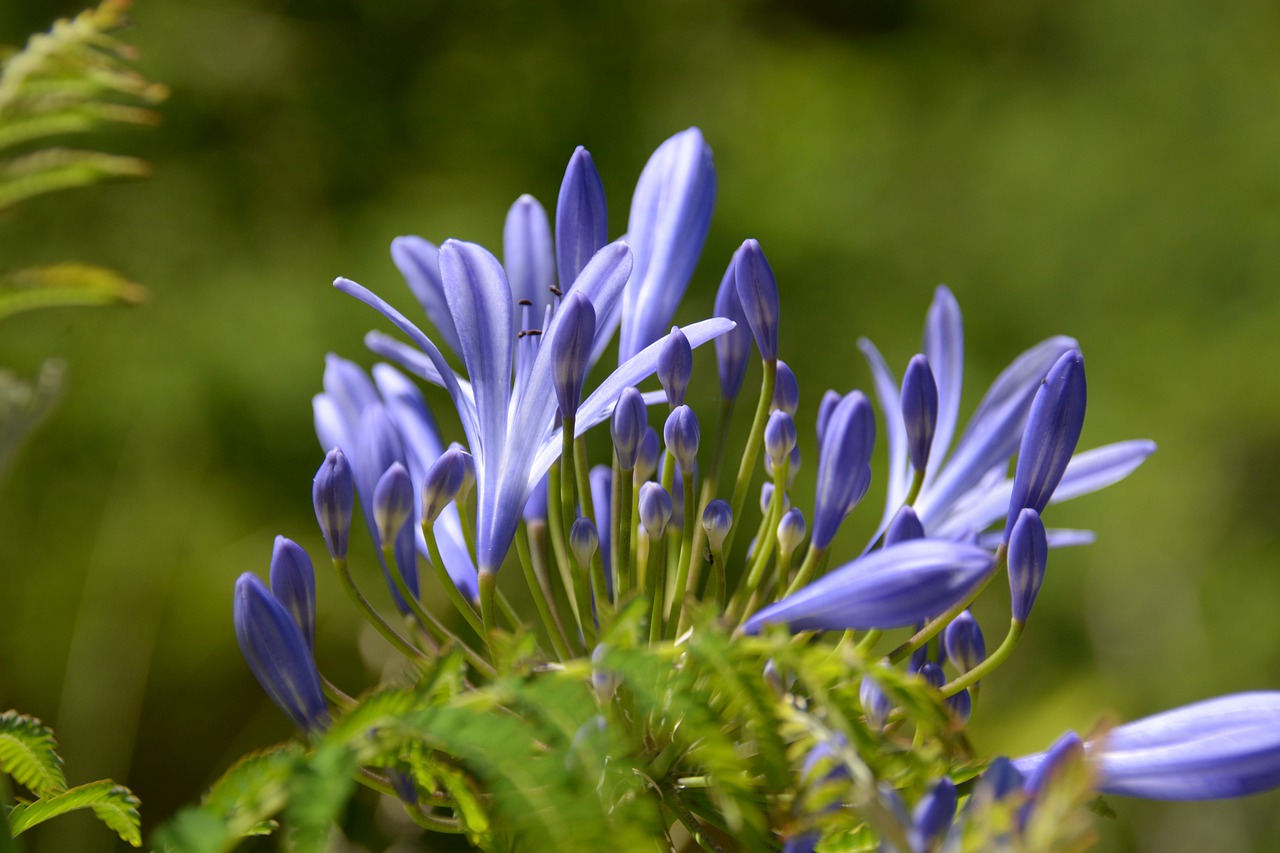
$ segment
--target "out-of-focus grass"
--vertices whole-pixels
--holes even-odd
[[[673,131],[698,123],[715,151],[721,190],[711,238],[681,316],[704,316],[731,250],[746,236],[760,238],[783,289],[782,352],[802,381],[800,505],[811,495],[815,455],[811,425],[822,390],[870,386],[854,342],[869,335],[899,370],[915,351],[932,287],[946,281],[958,294],[968,322],[967,416],[989,379],[1023,348],[1054,332],[1077,335],[1086,354],[1091,390],[1085,445],[1147,435],[1162,449],[1129,483],[1050,512],[1053,524],[1097,529],[1097,545],[1055,555],[1023,648],[984,688],[972,735],[983,750],[1037,750],[1065,727],[1089,728],[1100,713],[1128,718],[1221,692],[1280,686],[1279,574],[1280,322],[1280,11],[1271,3],[1022,3],[861,2],[421,3],[393,0],[295,4],[139,0],[134,32],[148,75],[174,88],[159,131],[127,134],[128,148],[155,162],[156,179],[38,200],[0,223],[0,262],[7,266],[76,258],[119,268],[155,292],[143,310],[43,313],[3,326],[0,362],[28,373],[50,353],[69,360],[69,393],[0,491],[0,700],[56,723],[74,772],[128,780],[153,823],[193,796],[236,755],[290,733],[240,662],[230,628],[230,587],[239,571],[265,571],[273,535],[283,532],[322,554],[308,502],[308,482],[321,457],[309,420],[326,350],[368,362],[360,337],[380,319],[327,286],[346,274],[409,306],[386,246],[399,233],[468,237],[499,248],[506,205],[527,190],[550,206],[572,147],[588,145],[610,191],[611,235],[623,232],[631,186],[650,149]],[[1274,794],[1242,803],[1169,807],[1116,802],[1120,820],[1102,823],[1103,850],[1274,849],[1280,842]],[[319,657],[332,678],[353,688],[364,679],[352,614],[321,570]],[[0,41],[15,41],[77,4],[23,1],[0,8]],[[39,848],[88,850],[110,841],[94,833],[43,837]],[[837,544],[853,555],[880,509],[868,505]],[[993,643],[1007,618],[998,594],[978,611]]]

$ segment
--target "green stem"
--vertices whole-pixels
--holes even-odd
[[[777,360],[767,361],[763,361],[763,374],[761,391],[737,475],[730,505],[732,516],[735,522],[728,533],[724,547],[724,554],[730,554],[734,536],[740,525],[739,518],[759,455],[763,439],[763,433],[769,414],[770,406],[776,381]]]
[[[931,620],[907,641],[892,651],[886,659],[892,664],[896,664],[927,643],[971,604],[985,589],[1003,566],[1006,556],[1006,546],[1002,544],[997,551],[995,560],[987,575],[975,587],[972,592],[941,615]]]
[[[346,559],[335,557],[333,561],[341,585],[358,609],[362,611],[367,621],[394,647],[408,658],[419,661],[429,660],[428,656],[412,644],[385,621],[372,606],[354,584]]]
[[[689,579],[692,562],[689,558],[688,550],[692,545],[694,527],[702,527],[695,522],[696,514],[692,511],[694,506],[694,472],[690,471],[683,476],[684,519],[681,546],[677,562],[676,575],[672,603],[666,631],[667,640],[673,640],[678,632],[685,597],[689,592]]]
[[[971,670],[948,683],[941,690],[943,697],[950,697],[971,686],[976,690],[977,682],[1000,666],[1011,654],[1016,647],[1024,630],[1025,624],[1016,620],[1011,620],[1009,632],[1000,646],[989,656]]]
[[[701,523],[702,516],[707,506],[715,497],[718,487],[735,399],[722,400],[711,466],[704,474],[693,534],[693,538],[688,560],[690,564],[689,586],[696,597],[700,582],[700,577],[703,561],[702,556],[706,540],[706,532]]]
[[[559,622],[558,616],[553,614],[551,608],[555,605],[551,598],[551,590],[543,585],[542,580],[535,571],[527,542],[524,537],[517,535],[516,540],[517,551],[532,598],[539,613],[541,621],[559,660],[564,661],[571,658],[568,641]]]
[[[652,613],[649,628],[649,643],[656,645],[662,637],[662,617],[665,601],[666,580],[665,533],[649,539],[649,552],[647,556],[648,570],[646,589],[652,603]]]
[[[461,526],[465,544],[468,553],[475,554],[475,531],[471,520],[469,508],[467,500],[455,498],[454,504],[459,517],[460,526]]]
[[[548,525],[538,519],[527,525],[531,561],[536,578],[547,597],[548,604],[557,627],[568,648],[576,650],[582,638],[571,634],[565,629],[566,623],[560,615],[568,608],[561,607],[561,601],[568,605],[567,591],[554,589],[547,561]]]
[[[632,470],[619,472],[618,478],[622,481],[619,487],[618,500],[616,512],[618,519],[615,540],[617,558],[614,567],[614,573],[620,585],[615,588],[615,600],[621,602],[624,592],[630,594],[636,590],[636,566],[632,556],[632,535],[634,527],[634,516],[632,510],[634,486]]]
[[[442,642],[454,644],[461,650],[468,661],[479,671],[492,678],[496,673],[481,656],[459,637],[451,631],[432,614],[425,610],[420,601],[414,596],[394,558],[394,544],[383,544],[384,557],[392,568],[391,574],[397,590],[402,598],[408,605],[413,615],[426,631],[432,633]],[[433,560],[439,561],[438,551],[432,554]],[[432,540],[430,532],[428,534],[429,551]],[[479,636],[485,636],[482,629]],[[449,585],[453,586],[452,581],[448,580]],[[443,572],[441,563],[437,563]]]
[[[777,527],[781,517],[785,496],[786,462],[779,469],[775,469],[774,491],[760,531],[757,535],[756,550],[753,562],[741,586],[734,592],[733,615],[731,621],[736,622],[744,618],[758,602],[758,593],[775,546],[777,535]]]
[[[489,644],[492,655],[492,644],[490,640],[490,632],[496,629],[495,599],[496,585],[496,572],[483,567],[479,572],[478,579],[483,630],[482,636]]]
[[[804,586],[809,583],[825,553],[825,549],[818,548],[811,543],[799,570],[790,585],[786,588],[785,595],[788,596],[794,593]]]
[[[579,604],[572,569],[572,563],[568,554],[567,541],[562,515],[562,502],[556,498],[560,495],[562,474],[560,462],[558,462],[553,464],[549,470],[548,495],[548,530],[550,534],[553,554],[575,623],[582,634],[583,615],[579,610]]]
[[[479,616],[471,603],[467,601],[449,574],[442,558],[434,533],[434,521],[423,520],[421,524],[430,559],[440,585],[453,605],[479,637],[484,638],[484,629]]]
[[[460,834],[464,832],[457,819],[434,815],[419,806],[408,806],[406,803],[405,808],[409,817],[420,826],[433,831],[450,834]],[[356,778],[359,783],[379,793],[398,800],[400,795],[385,777],[366,768],[362,768]]]

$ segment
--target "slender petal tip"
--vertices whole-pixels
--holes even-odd
[[[904,376],[901,394],[902,413],[907,435],[909,456],[913,467],[918,473],[926,469],[938,419],[938,390],[929,362],[924,355],[916,355],[910,361]]]
[[[346,559],[349,533],[354,506],[354,481],[351,467],[341,449],[334,447],[328,452],[313,481],[313,501],[316,518],[332,559]]]
[[[736,256],[735,284],[743,312],[764,361],[773,361],[777,360],[778,340],[779,300],[777,284],[772,270],[758,242],[750,238],[742,244]]]

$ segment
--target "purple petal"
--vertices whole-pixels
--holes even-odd
[[[945,458],[957,424],[963,381],[964,351],[963,322],[958,302],[950,290],[944,286],[939,286],[927,314],[924,335],[924,353],[928,359],[937,384],[938,398],[938,420],[929,455],[935,464],[926,474],[925,485],[931,483]]]
[[[439,270],[439,248],[434,244],[417,236],[403,236],[393,240],[391,246],[392,258],[418,302],[446,345],[455,353],[460,352],[459,338],[445,298]]]
[[[571,157],[560,188],[555,215],[555,252],[559,280],[565,286],[572,284],[596,252],[606,244],[608,234],[606,197],[602,181],[589,152],[580,145]]]
[[[535,198],[527,194],[521,196],[510,208],[505,221],[503,259],[512,305],[521,300],[528,300],[531,304],[531,316],[538,318],[552,299],[551,287],[555,284],[555,269],[551,231],[546,211]],[[513,310],[512,315],[513,323],[518,322],[520,316]],[[513,324],[510,335],[520,330]]]

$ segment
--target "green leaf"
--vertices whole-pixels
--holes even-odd
[[[88,151],[59,148],[50,148],[12,159],[0,166],[0,210],[37,195],[64,189],[79,187],[114,178],[145,177],[150,174],[150,166],[144,161],[136,158]]]
[[[109,780],[103,780],[75,787],[30,803],[20,802],[9,815],[11,830],[15,837],[28,829],[50,819],[72,811],[88,808],[109,828],[116,832],[120,838],[135,847],[141,847],[140,818],[137,808],[140,802],[130,790]]]
[[[41,797],[66,790],[66,783],[62,768],[62,761],[56,752],[56,740],[52,731],[35,718],[19,714],[13,710],[0,714],[0,771],[8,774],[17,782]]]
[[[295,853],[319,853],[325,849],[333,823],[351,796],[357,765],[353,753],[339,747],[328,746],[313,753],[288,780],[287,790],[289,802],[286,811],[287,822],[290,827],[289,839]]]
[[[84,263],[66,262],[12,271],[0,276],[0,318],[24,311],[47,307],[101,305],[137,305],[149,298],[146,289],[112,270]]]

